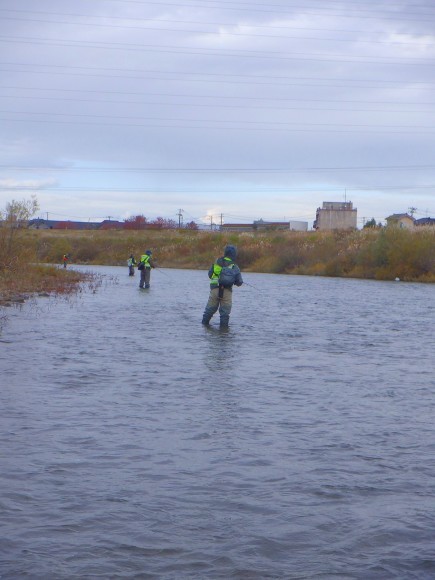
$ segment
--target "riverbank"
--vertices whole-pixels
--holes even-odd
[[[126,260],[131,253],[138,257],[147,249],[151,249],[159,266],[170,268],[208,269],[211,262],[222,253],[223,247],[229,243],[238,246],[238,262],[242,270],[253,272],[359,278],[364,279],[389,280],[399,278],[404,281],[435,283],[435,228],[420,228],[413,231],[396,228],[383,228],[352,231],[318,232],[301,232],[275,231],[256,233],[226,233],[182,230],[140,231],[61,231],[49,230],[27,231],[22,241],[34,252],[38,263],[59,263],[63,254],[70,254],[72,263],[126,266]]]
[[[74,293],[82,282],[89,281],[89,274],[73,271],[64,271],[54,266],[29,264],[20,264],[18,261],[16,265],[0,272],[0,306],[10,306],[22,303],[33,296],[66,295]]]

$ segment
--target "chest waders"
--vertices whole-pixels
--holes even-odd
[[[203,314],[202,324],[208,325],[213,315],[219,310],[220,316],[220,327],[224,328],[228,327],[229,319],[232,303],[232,293],[230,289],[221,284],[214,284],[210,289],[209,299]]]

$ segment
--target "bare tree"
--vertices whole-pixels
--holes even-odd
[[[0,236],[0,270],[11,267],[15,260],[14,243],[17,233],[20,228],[27,228],[29,219],[39,210],[39,205],[35,196],[31,196],[29,200],[24,199],[20,201],[13,200],[7,203],[4,210],[0,212],[0,219],[2,220]]]

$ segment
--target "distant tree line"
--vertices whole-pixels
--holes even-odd
[[[124,229],[132,230],[153,229],[176,229],[180,227],[176,221],[172,219],[167,219],[162,217],[158,217],[153,220],[149,220],[143,215],[137,215],[127,218],[124,222]],[[193,230],[199,230],[198,225],[193,221],[183,225],[182,228]]]
[[[374,217],[367,221],[366,221],[364,225],[363,226],[364,229],[373,228],[378,228],[378,229],[383,227],[381,222],[377,223]]]

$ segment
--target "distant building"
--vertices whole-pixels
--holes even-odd
[[[316,219],[313,224],[314,229],[323,231],[332,230],[336,230],[357,229],[357,209],[353,207],[352,202],[323,202],[322,208],[318,208],[316,212]]]
[[[221,231],[234,232],[250,232],[267,231],[284,230],[303,231],[307,231],[308,227],[308,222],[296,221],[287,221],[279,222],[267,221],[260,219],[251,223],[239,224],[235,223],[223,224],[220,228]]]
[[[33,229],[53,229],[54,225],[58,222],[51,220],[46,220],[39,218],[35,218],[37,219],[33,219],[28,222],[28,228]]]
[[[222,224],[220,227],[220,231],[227,232],[253,232],[253,224],[249,224],[235,223],[229,223],[227,224]]]
[[[263,219],[259,219],[254,221],[252,226],[254,230],[285,230],[289,229],[289,222],[276,222],[264,221]]]
[[[92,230],[99,229],[101,223],[95,222],[83,222],[71,221],[59,221],[54,224],[52,229],[60,230],[58,229],[67,230]]]
[[[115,220],[103,220],[99,225],[99,229],[103,230],[116,229],[123,229],[124,227],[124,222],[122,222]]]
[[[425,217],[427,218],[422,218],[415,220],[414,225],[418,227],[421,226],[429,226],[434,227],[435,225],[435,219],[433,218]]]
[[[410,229],[414,228],[415,221],[413,217],[406,213],[401,213],[399,214],[393,214],[386,218],[387,226],[393,226],[401,228]]]
[[[289,222],[289,229],[292,231],[307,231],[308,229],[308,222],[302,221],[295,221],[293,220]]]
[[[88,222],[56,220],[46,220],[41,218],[37,218],[29,221],[27,227],[30,229],[43,229],[66,230],[94,230],[99,229],[104,222]],[[112,223],[121,224],[124,222],[109,222]]]

